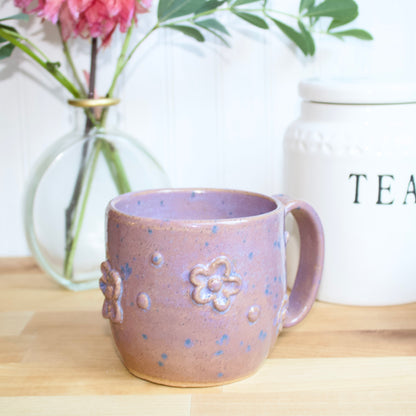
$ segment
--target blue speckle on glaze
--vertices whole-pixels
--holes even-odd
[[[276,239],[273,244],[274,247],[279,247],[280,249],[279,243]]]
[[[187,340],[186,338],[184,345],[185,343],[185,347],[190,348],[194,345],[193,344],[192,340],[188,338]]]
[[[224,374],[221,372],[220,372],[216,375],[220,378],[223,377]]]
[[[160,206],[164,206],[164,202],[162,199],[160,202]]]
[[[233,214],[233,212],[229,212],[229,216],[232,216]]]
[[[244,344],[244,342],[242,340],[240,343],[240,346],[243,346]]]
[[[218,230],[218,226],[216,225],[215,224],[212,228],[212,233],[216,234]]]
[[[219,350],[215,352],[214,355],[219,356],[223,354],[224,353],[223,350]]]
[[[125,263],[125,265],[121,266],[121,271],[123,275],[123,280],[127,281],[130,276],[132,272],[132,268],[131,267],[130,268],[128,263]]]
[[[261,330],[259,335],[259,339],[263,341],[264,340],[265,340],[267,336],[267,332],[266,332],[262,330]]]
[[[137,202],[137,205],[141,205],[141,201],[139,199]]]
[[[161,367],[165,365],[164,364],[162,361],[158,361],[158,365]]]
[[[134,302],[130,302],[130,306],[134,306]]]
[[[195,198],[196,195],[195,192],[192,192],[191,194],[191,198]]]
[[[149,337],[145,334],[142,334],[142,338],[145,340],[149,339],[147,338]]]
[[[265,295],[271,295],[272,293],[272,291],[270,289],[270,284],[267,284],[266,286],[265,293],[264,291]]]
[[[151,234],[152,234],[153,230],[152,232],[152,229],[148,229],[148,233]]]
[[[277,281],[277,277],[275,276],[273,280],[274,280],[275,283]]]
[[[207,242],[205,242],[205,246],[208,247],[209,245],[209,243]]]
[[[252,346],[248,345],[246,350],[248,351],[246,352],[250,352],[251,351],[251,347]]]
[[[251,261],[253,258],[253,252],[250,252],[248,256],[248,257]]]
[[[161,356],[163,360],[166,360],[168,357],[166,353],[163,353]]]
[[[222,345],[228,343],[229,339],[228,335],[226,334],[224,334],[221,338],[221,339],[216,341],[216,342],[218,345]]]
[[[119,228],[119,224],[116,224],[116,228]]]

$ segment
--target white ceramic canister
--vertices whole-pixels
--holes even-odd
[[[354,305],[391,305],[416,301],[416,84],[350,80],[339,81],[309,80],[301,83],[299,89],[302,102],[300,117],[288,127],[284,141],[285,157],[285,192],[295,198],[308,201],[318,212],[322,220],[326,241],[324,270],[318,300]],[[299,252],[296,235],[288,243],[288,275],[294,276]],[[295,229],[289,230],[289,234],[297,234]]]

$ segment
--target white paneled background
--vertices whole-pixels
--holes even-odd
[[[200,44],[176,32],[158,31],[143,44],[126,71],[119,94],[122,99],[120,106],[122,130],[138,138],[159,160],[167,172],[173,186],[234,187],[273,194],[282,190],[282,141],[285,128],[298,115],[299,107],[297,84],[302,78],[314,76],[374,76],[412,77],[416,72],[416,33],[413,28],[416,3],[412,0],[358,0],[361,15],[352,26],[368,29],[376,39],[372,43],[350,39],[344,42],[324,37],[317,38],[317,56],[305,60],[277,30],[265,31],[250,27],[232,16],[223,16],[222,20],[232,33],[230,50],[209,37],[206,43]],[[29,254],[24,237],[22,214],[22,200],[26,181],[36,159],[47,146],[71,129],[72,111],[65,102],[68,97],[60,86],[43,70],[16,50],[11,58],[0,62],[0,233],[0,256],[17,256]],[[29,23],[20,23],[20,30],[37,42],[52,60],[61,60],[62,54],[54,26],[32,19]],[[105,51],[99,62],[99,93],[104,92],[119,41],[116,40],[110,49]],[[84,42],[75,44],[75,56],[79,67],[88,69],[87,53],[89,46]],[[276,8],[290,12],[298,7],[298,0],[275,0]],[[12,0],[0,0],[0,17],[16,13]],[[143,33],[152,23],[152,14],[141,16],[136,34]]]

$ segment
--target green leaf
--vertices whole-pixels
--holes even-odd
[[[252,3],[260,1],[261,0],[238,0],[233,3],[233,7],[234,7],[250,3]]]
[[[3,43],[8,41],[0,36],[0,43]]]
[[[221,40],[221,41],[225,46],[230,47],[230,45],[224,37],[217,32],[207,27],[200,26],[204,29],[212,34],[216,37]],[[199,24],[197,23],[196,23],[197,25]]]
[[[2,18],[1,17],[0,21],[13,20],[19,20],[28,21],[30,16],[24,13],[19,13],[8,17]]]
[[[218,33],[219,32],[224,33],[222,34],[230,35],[226,28],[218,21],[214,19],[209,18],[211,19],[206,19],[201,21],[195,22],[195,24],[211,33],[218,38],[228,47],[230,47],[229,43],[226,40],[223,36]]]
[[[5,30],[13,32],[18,33],[17,31],[14,27],[2,24],[0,24],[0,29],[5,29]]]
[[[372,35],[368,32],[364,30],[360,29],[350,29],[348,30],[336,32],[330,32],[330,34],[335,36],[339,38],[343,38],[344,36],[348,36],[357,38],[363,40],[373,40],[373,39]]]
[[[12,33],[9,34],[13,35],[15,32],[16,34],[18,33],[16,29],[10,26],[2,24],[0,24],[0,29],[4,29]],[[0,36],[0,43],[3,43],[8,42],[7,39],[4,38]]]
[[[200,31],[192,27],[183,25],[177,25],[173,24],[164,26],[178,31],[190,37],[191,37],[200,42],[204,42],[205,38],[204,37]]]
[[[355,16],[356,17],[349,18],[345,20],[333,19],[330,24],[328,28],[328,31],[333,29],[337,27],[339,27],[351,22],[352,21],[357,17]]]
[[[310,46],[307,39],[305,37],[303,33],[300,33],[291,27],[275,19],[272,19],[273,21],[282,32],[292,41],[299,47],[306,57],[309,54]]]
[[[328,32],[329,31],[337,27],[342,26],[350,22],[345,22],[340,20],[334,19],[333,19],[330,24],[328,28]]]
[[[224,25],[217,20],[213,18],[209,18],[209,19],[202,20],[195,22],[195,24],[208,30],[208,29],[223,33],[223,34],[230,35],[230,34]]]
[[[301,0],[299,8],[299,13],[301,13],[304,9],[308,10],[312,7],[314,6],[314,0]]]
[[[268,26],[265,20],[257,16],[250,13],[237,11],[237,10],[232,9],[231,11],[237,16],[251,24],[255,25],[257,27],[264,29],[268,29]]]
[[[10,43],[8,43],[0,47],[0,60],[10,57],[11,53],[12,54],[14,47],[14,45]]]
[[[340,22],[344,22],[344,24],[353,20],[358,16],[358,7],[354,0],[325,0],[325,1],[316,6],[311,8],[304,16],[311,17],[332,17],[335,21]]]
[[[301,21],[298,21],[299,28],[301,29],[301,32],[305,39],[307,47],[308,54],[312,56],[314,55],[315,51],[315,44],[312,36],[310,32],[309,32]]]
[[[197,10],[196,10],[195,14],[198,14],[217,9],[222,5],[224,4],[226,0],[219,0],[221,1],[213,0],[207,0],[209,1],[205,1],[205,3],[202,7]]]
[[[160,0],[157,13],[158,19],[161,22],[167,21],[167,20],[188,15],[193,14],[204,6],[207,0]]]

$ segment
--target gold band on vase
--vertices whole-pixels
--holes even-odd
[[[71,105],[77,107],[85,108],[106,107],[112,106],[118,104],[121,100],[117,98],[109,98],[103,97],[105,98],[88,98],[70,99],[66,102]]]

